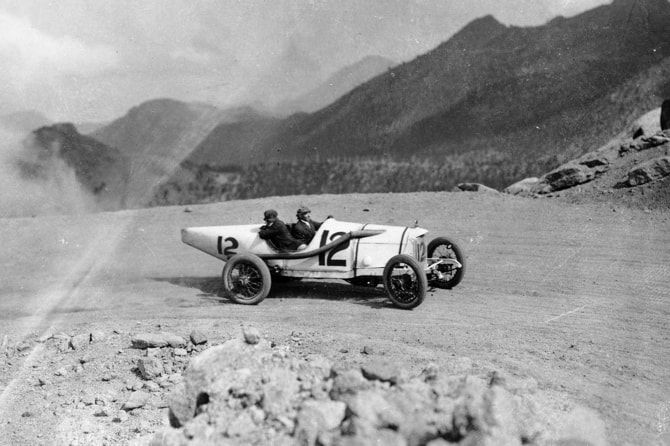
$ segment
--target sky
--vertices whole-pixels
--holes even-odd
[[[148,100],[166,97],[186,101],[204,102],[221,107],[249,104],[271,105],[289,97],[295,97],[318,85],[336,71],[369,55],[383,56],[397,62],[408,61],[435,48],[472,20],[490,14],[505,25],[538,26],[559,15],[569,17],[610,1],[603,0],[111,0],[0,0],[0,115],[34,109],[52,120],[62,122],[105,122],[123,116],[130,108]]]

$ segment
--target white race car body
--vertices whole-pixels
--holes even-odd
[[[343,222],[330,218],[323,223],[305,250],[280,253],[275,250],[264,240],[259,237],[259,225],[212,226],[187,228],[182,230],[182,241],[187,244],[224,261],[237,254],[250,254],[258,256],[265,261],[272,272],[281,276],[298,277],[351,279],[356,277],[381,276],[388,259],[399,254],[405,254],[413,258],[426,268],[426,245],[424,237],[428,230],[417,227],[403,227]]]
[[[258,304],[269,294],[273,278],[287,278],[342,279],[359,286],[383,286],[394,305],[404,309],[411,309],[421,304],[425,297],[428,285],[450,289],[461,281],[465,267],[464,260],[459,248],[447,238],[438,237],[426,245],[425,236],[428,231],[418,227],[405,227],[342,222],[331,218],[324,221],[307,248],[294,251],[277,251],[268,241],[260,239],[260,225],[241,225],[194,227],[182,229],[182,241],[225,262],[222,274],[222,289],[226,296],[240,304]]]

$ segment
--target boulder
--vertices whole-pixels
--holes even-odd
[[[313,411],[321,415],[322,421],[321,428],[327,430],[333,430],[339,427],[345,417],[346,407],[346,403],[339,401],[323,400],[307,400],[302,404],[301,411]]]
[[[373,361],[362,366],[361,369],[363,376],[369,380],[376,380],[393,384],[397,384],[402,378],[402,369],[396,362],[387,360],[376,360],[378,361]]]
[[[253,375],[251,370],[260,368],[263,361],[271,357],[272,353],[268,342],[264,341],[254,345],[249,344],[239,339],[232,339],[220,345],[206,350],[196,357],[192,358],[184,374],[183,382],[177,385],[170,397],[170,422],[175,427],[182,426],[194,417],[198,407],[209,402],[210,398],[220,397],[227,398],[234,392],[241,395],[247,390],[253,390],[253,379],[261,380],[260,373]]]
[[[80,350],[82,349],[90,343],[90,334],[81,334],[73,336],[70,340],[70,346],[75,350]]]
[[[670,157],[666,156],[667,157],[659,157],[640,164],[635,167],[628,172],[628,178],[627,182],[629,186],[637,186],[666,177],[666,176],[670,175]]]
[[[190,337],[191,342],[195,345],[200,345],[204,344],[208,342],[208,340],[206,336],[202,331],[196,329],[191,332]]]
[[[670,99],[667,99],[662,102],[660,117],[660,126],[661,130],[670,129]]]
[[[181,337],[168,332],[162,332],[160,333],[141,333],[136,335],[131,339],[131,343],[134,348],[142,349],[162,347],[182,347],[186,345],[186,341]]]
[[[243,330],[243,334],[245,341],[249,344],[257,344],[260,342],[261,338],[260,332],[254,327],[245,327]]]
[[[492,188],[479,183],[460,183],[452,190],[455,192],[467,191],[468,192],[499,192]]]
[[[670,130],[663,130],[652,135],[641,137],[633,141],[622,144],[621,145],[618,150],[619,156],[624,156],[629,152],[637,152],[647,150],[670,142]]]
[[[662,129],[659,125],[661,113],[661,106],[648,112],[639,118],[633,123],[627,127],[622,137],[626,138],[629,137],[635,139],[641,136],[647,136],[656,133]]]
[[[126,411],[133,410],[144,406],[147,402],[149,398],[149,394],[145,392],[141,391],[134,391],[130,396],[127,401],[123,404],[122,409]]]
[[[140,358],[138,362],[138,366],[143,379],[150,380],[156,378],[160,376],[165,372],[163,364],[159,358],[153,357],[147,357],[145,358]]]
[[[511,185],[504,189],[504,192],[510,194],[514,195],[531,194],[534,186],[539,182],[539,178],[535,177],[529,177],[515,183]]]
[[[596,176],[596,172],[588,167],[580,164],[568,163],[554,170],[543,176],[540,180],[532,189],[534,193],[545,194],[573,187],[590,181]]]

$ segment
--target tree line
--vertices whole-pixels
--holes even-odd
[[[393,193],[429,191],[450,191],[459,183],[476,182],[501,190],[517,181],[530,176],[540,176],[560,163],[554,156],[532,161],[525,161],[492,151],[479,151],[440,158],[413,158],[405,160],[362,158],[338,158],[321,160],[273,162],[255,164],[246,167],[201,165],[185,162],[170,180],[160,185],[150,205],[174,205],[204,203],[275,196],[307,194]]]

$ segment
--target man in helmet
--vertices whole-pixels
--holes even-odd
[[[301,241],[302,243],[309,244],[316,232],[320,227],[322,223],[311,220],[311,210],[305,206],[301,206],[296,212],[297,221],[293,226],[291,231],[294,238]]]
[[[281,251],[285,251],[300,250],[306,248],[306,244],[296,239],[292,236],[284,222],[278,219],[278,214],[276,210],[271,209],[264,212],[264,220],[266,224],[261,227],[259,233],[260,238],[269,241],[277,249]]]

